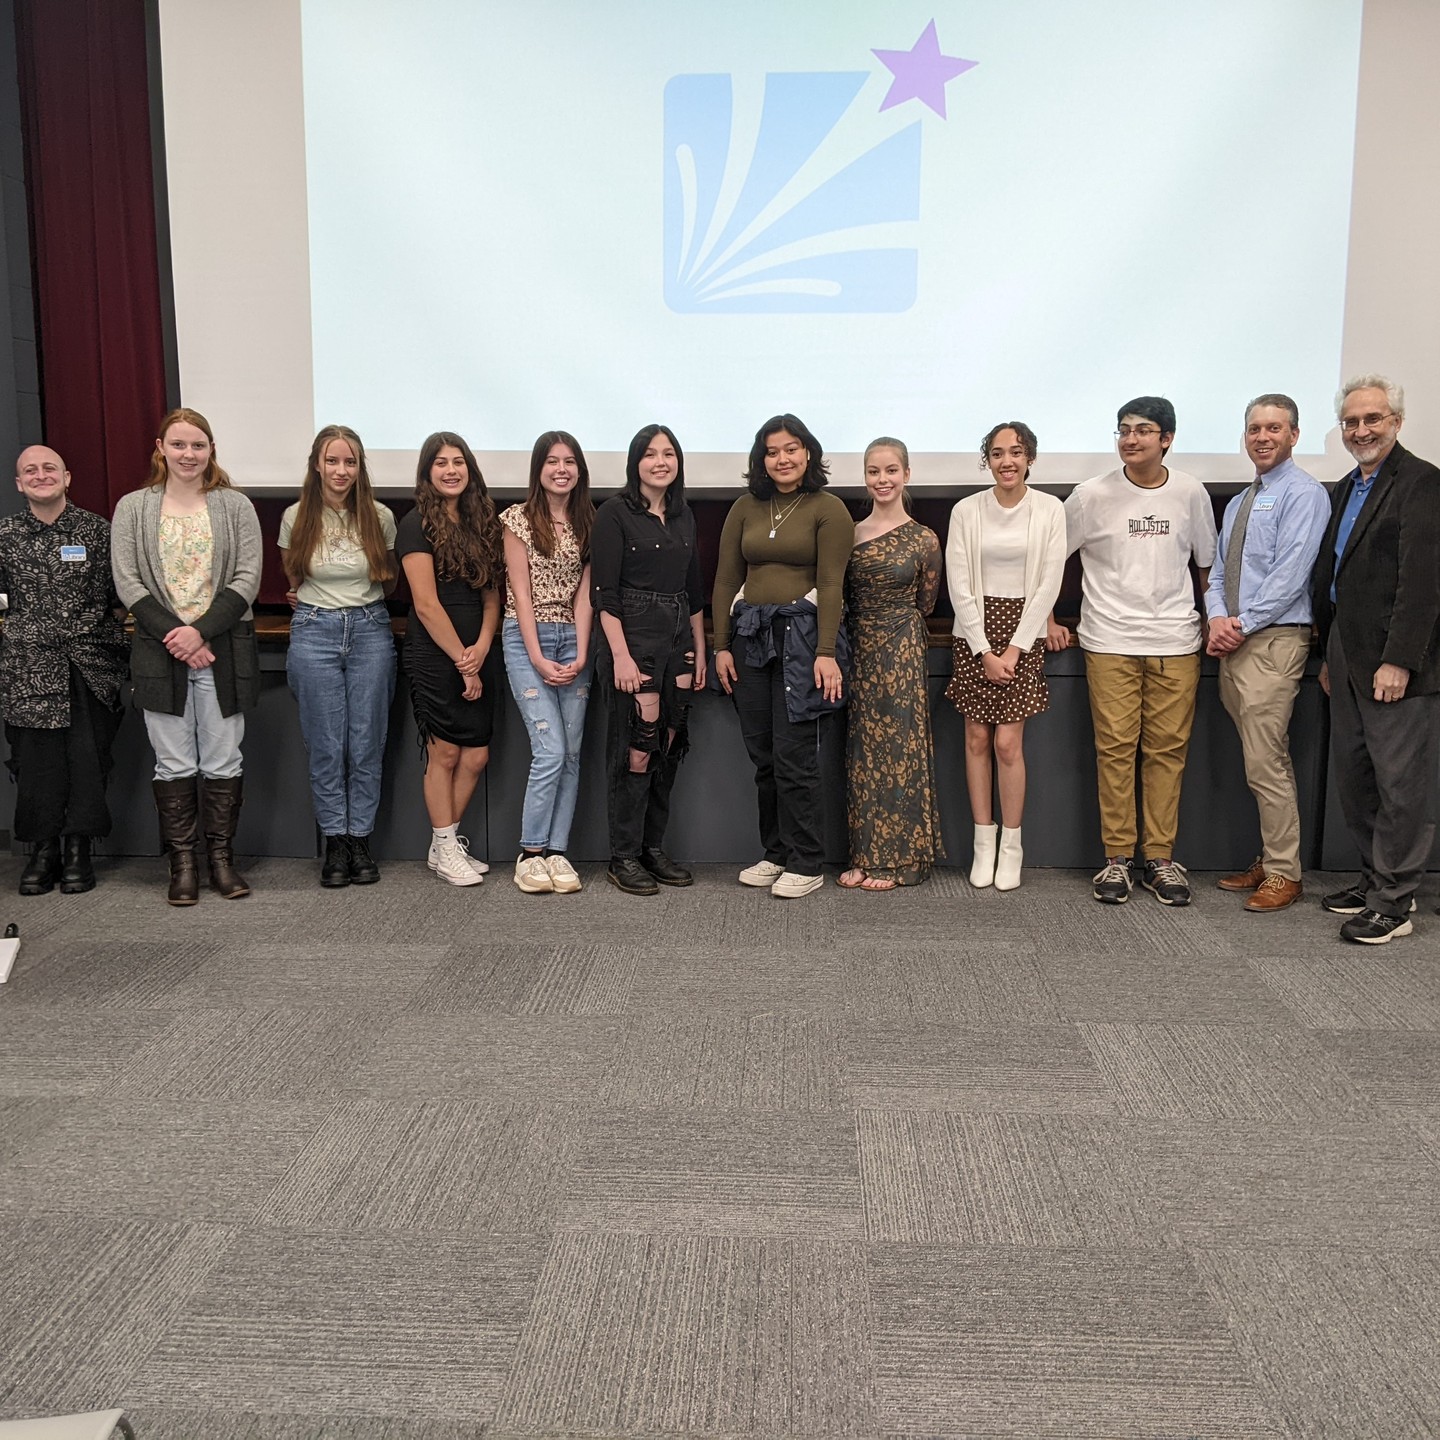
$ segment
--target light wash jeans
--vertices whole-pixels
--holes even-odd
[[[147,732],[156,756],[155,780],[166,781],[190,778],[198,773],[212,779],[234,778],[242,773],[241,743],[244,735],[244,714],[223,717],[216,696],[213,667],[189,670],[186,707],[181,717],[149,710],[143,712]]]
[[[509,684],[527,728],[532,754],[522,813],[521,849],[566,849],[579,790],[579,761],[593,662],[567,687],[547,686],[530,662],[517,621],[507,618],[503,622],[502,643]],[[540,621],[536,626],[542,656],[560,664],[572,662],[578,653],[575,625]]]
[[[310,782],[317,824],[325,835],[370,836],[379,805],[390,706],[396,684],[396,652],[388,610],[382,600],[365,607],[326,609],[302,603],[293,613],[287,667],[288,682],[297,699],[301,729],[308,753]]]

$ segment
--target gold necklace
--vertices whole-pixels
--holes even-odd
[[[776,538],[776,531],[801,503],[804,498],[803,491],[792,503],[789,508],[779,513],[777,519],[777,505],[772,495],[770,505],[772,517],[772,524],[768,538],[772,540]]]

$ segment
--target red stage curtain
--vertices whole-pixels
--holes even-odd
[[[38,316],[40,373],[47,443],[63,455],[72,473],[73,501],[109,518],[117,499],[144,479],[158,421],[167,405],[155,227],[144,0],[16,0],[15,16]]]

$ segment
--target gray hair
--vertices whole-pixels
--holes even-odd
[[[1405,412],[1403,387],[1381,374],[1365,374],[1349,379],[1336,395],[1335,406],[1337,418],[1340,418],[1345,401],[1351,393],[1363,388],[1376,388],[1384,391],[1387,403],[1392,413],[1403,420]]]
[[[1248,425],[1251,414],[1255,408],[1264,407],[1282,408],[1288,412],[1292,428],[1299,430],[1299,416],[1297,403],[1290,397],[1282,393],[1274,392],[1260,395],[1250,401],[1245,410],[1245,424]]]

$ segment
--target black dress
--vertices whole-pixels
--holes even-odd
[[[463,698],[464,682],[452,659],[439,647],[426,630],[411,601],[402,656],[421,744],[434,738],[467,748],[487,747],[492,739],[496,691],[502,677],[494,645],[481,670],[482,695],[471,702]],[[436,573],[436,594],[463,645],[468,646],[477,641],[482,627],[486,592],[463,580],[447,579]],[[434,555],[418,510],[412,510],[398,523],[396,553],[401,560],[408,554]]]

